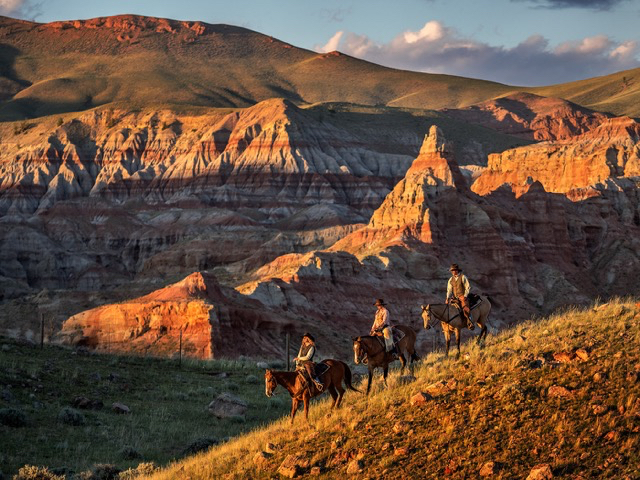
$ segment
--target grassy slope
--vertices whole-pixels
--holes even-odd
[[[106,27],[57,29],[49,26],[0,18],[0,32],[3,36],[3,50],[0,54],[0,95],[5,99],[0,105],[0,119],[9,120],[75,111],[115,102],[126,102],[132,108],[158,104],[159,98],[164,106],[186,105],[220,107],[244,107],[268,98],[283,97],[300,104],[337,101],[374,105],[387,105],[418,108],[437,108],[469,105],[508,92],[511,87],[496,83],[444,75],[435,75],[390,69],[344,55],[324,55],[291,46],[267,36],[241,28],[221,25],[209,26],[214,31],[196,38],[182,27],[176,27],[178,33],[154,32],[154,26],[159,20],[140,17],[126,17],[149,23],[137,36],[135,42],[120,41],[121,31]]]
[[[416,382],[373,393],[368,400],[352,392],[347,395],[344,409],[330,418],[325,417],[327,402],[312,407],[311,428],[298,421],[292,430],[284,419],[267,427],[174,465],[153,477],[157,479],[254,478],[272,478],[287,454],[301,455],[307,471],[315,465],[326,479],[343,477],[350,462],[359,457],[363,470],[359,478],[476,478],[484,462],[495,461],[495,478],[525,478],[535,464],[548,463],[557,477],[569,478],[635,478],[640,467],[640,426],[640,382],[636,381],[640,366],[640,311],[634,302],[616,301],[599,309],[573,310],[542,320],[529,322],[489,339],[486,348],[466,347],[462,361],[444,360],[440,354],[430,354],[416,372]],[[424,407],[411,407],[408,400],[416,393],[439,380],[458,382],[454,389],[429,401]],[[566,363],[553,362],[553,353],[583,348],[589,351],[589,360]],[[269,441],[278,449],[261,471],[252,460]],[[572,393],[570,399],[548,396],[550,386],[566,387]],[[406,430],[395,434],[394,426]],[[537,359],[542,367],[534,368]]]
[[[26,414],[29,423],[24,427],[14,428],[0,424],[0,470],[6,474],[14,473],[25,463],[77,471],[89,469],[95,464],[112,464],[123,470],[142,461],[162,464],[185,455],[184,450],[198,440],[210,438],[221,441],[226,437],[238,435],[281,415],[286,403],[269,401],[263,394],[263,372],[256,367],[255,362],[227,361],[200,362],[188,360],[179,369],[177,360],[76,354],[70,350],[51,347],[42,350],[32,346],[15,344],[4,339],[0,351],[0,409],[18,408]],[[251,407],[244,421],[230,419],[218,420],[205,410],[209,402],[225,391],[244,399]],[[58,413],[77,396],[103,400],[103,410],[79,410],[85,416],[85,424],[80,426],[65,425],[58,420]],[[112,402],[120,402],[130,407],[131,415],[117,415],[110,410]],[[142,456],[137,459],[126,459],[125,447],[131,447]]]
[[[559,97],[598,111],[608,112],[618,115],[626,115],[636,118],[640,117],[640,69],[633,69],[605,76],[592,78],[574,82],[530,89],[525,90],[544,96]]]

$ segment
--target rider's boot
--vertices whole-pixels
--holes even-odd
[[[467,323],[467,328],[470,330],[474,330],[475,326],[473,322],[469,313],[465,312],[464,311],[464,315],[466,319]]]
[[[321,392],[323,391],[324,387],[324,386],[319,378],[317,376],[313,379],[317,389]]]

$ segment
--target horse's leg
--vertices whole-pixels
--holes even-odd
[[[460,335],[461,330],[459,329],[455,329],[455,333],[457,348],[457,353],[456,358],[459,358],[461,354],[460,345],[460,341],[461,333]]]
[[[399,353],[399,359],[401,363],[401,373],[403,373],[406,365],[407,361],[403,353]]]
[[[308,394],[304,394],[303,396],[303,400],[305,419],[308,424],[309,422],[308,416],[309,412],[309,407],[310,397]]]
[[[335,386],[331,385],[328,390],[333,400],[332,404],[331,409],[334,409],[336,406],[339,398],[338,393]]]
[[[383,368],[383,380],[385,388],[389,387],[388,386],[387,384],[388,366],[389,364],[385,364]]]
[[[295,416],[299,405],[299,400],[296,398],[292,398],[291,420],[291,425],[293,425]]]
[[[449,354],[449,350],[451,335],[451,333],[449,329],[445,327],[444,329],[443,327],[443,332],[445,337],[446,349],[446,356],[447,358]]]
[[[336,408],[340,408],[341,402],[343,398],[345,391],[340,382],[340,384],[337,385],[338,396]]]
[[[371,386],[373,373],[373,370],[370,363],[368,366],[369,367],[368,376],[367,391],[367,395],[369,394]]]

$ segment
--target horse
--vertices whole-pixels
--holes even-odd
[[[320,369],[321,364],[325,364],[329,368],[319,375],[323,385],[323,391],[319,390],[313,381],[304,381],[299,372],[279,371],[267,369],[265,373],[265,393],[267,397],[272,397],[277,385],[283,386],[289,393],[292,399],[291,416],[291,425],[293,425],[294,418],[302,400],[304,407],[305,418],[308,424],[309,400],[320,395],[327,390],[333,399],[331,409],[339,408],[345,391],[342,385],[343,380],[348,389],[362,393],[352,386],[352,375],[348,365],[341,361],[333,359],[326,359],[316,365],[316,370]]]
[[[460,332],[462,328],[468,328],[465,320],[458,309],[448,304],[428,304],[420,306],[422,310],[421,315],[424,327],[427,330],[431,328],[430,322],[433,316],[440,321],[446,341],[446,353],[447,357],[449,353],[449,346],[452,330],[455,334],[458,352],[457,359],[460,355]],[[480,333],[476,341],[479,345],[482,340],[486,338],[487,332],[488,316],[491,310],[491,303],[489,297],[478,295],[480,302],[473,306],[471,310],[472,315],[476,322],[481,328]]]
[[[368,369],[368,374],[367,395],[369,394],[372,382],[373,370],[376,368],[382,368],[385,387],[389,364],[396,359],[391,353],[387,352],[376,336],[361,336],[352,338],[353,342],[354,358],[355,363],[359,364],[363,359],[366,353]],[[392,328],[399,330],[404,333],[404,337],[397,342],[397,348],[399,352],[398,358],[402,365],[401,372],[404,371],[407,361],[404,354],[409,355],[411,365],[414,360],[420,360],[414,349],[416,337],[416,333],[411,327],[403,325],[397,325]]]

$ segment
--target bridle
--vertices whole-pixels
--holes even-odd
[[[430,308],[431,304],[422,305],[422,312],[427,314],[427,319],[424,323],[424,328],[428,330],[431,328],[430,322],[432,317],[434,317],[441,322],[448,323],[444,318],[440,316]],[[450,306],[447,302],[445,311],[446,313],[446,318],[449,318],[449,312]],[[424,321],[424,316],[423,319]]]
[[[277,386],[277,381],[275,377],[271,371],[267,370],[265,373],[265,393],[267,397],[272,397]]]
[[[379,351],[374,354],[370,354],[367,350],[366,345],[362,341],[362,337],[353,337],[354,361],[357,365],[364,359],[364,355],[370,358],[378,355],[380,353],[385,351],[384,347],[381,347],[380,351]],[[370,336],[374,339],[376,337]]]

